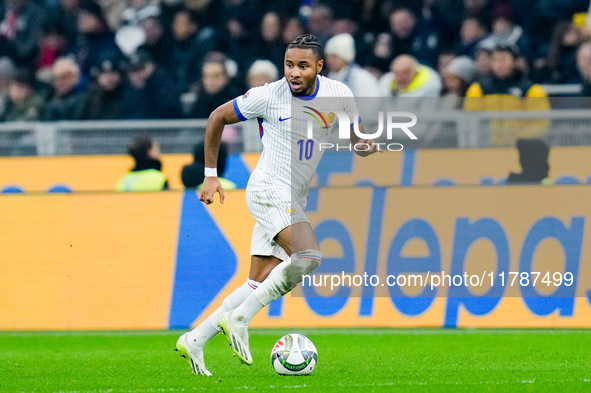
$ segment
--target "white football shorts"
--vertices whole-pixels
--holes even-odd
[[[248,208],[251,214],[256,220],[251,241],[251,255],[255,255],[268,256],[272,255],[282,260],[286,259],[289,257],[283,248],[281,247],[273,240],[279,232],[295,223],[304,222],[309,222],[304,212],[306,200],[300,198],[296,201],[292,199],[291,191],[286,187],[269,187],[268,189],[255,191],[246,191],[246,200]]]

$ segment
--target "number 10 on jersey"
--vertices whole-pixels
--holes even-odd
[[[297,143],[299,150],[299,160],[301,161],[305,159],[305,160],[309,160],[312,156],[313,151],[314,141],[313,139],[307,139],[305,140],[298,140]]]

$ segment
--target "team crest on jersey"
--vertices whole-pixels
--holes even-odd
[[[321,112],[313,108],[308,106],[304,106],[304,108],[308,109],[312,112],[305,111],[303,112],[313,117],[318,123],[320,127],[324,131],[328,131],[332,125],[335,119],[335,112],[329,112],[328,115],[324,112]]]
[[[288,207],[287,206],[286,211],[288,214],[292,214],[294,213],[294,209],[290,207]]]

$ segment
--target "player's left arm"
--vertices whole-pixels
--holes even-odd
[[[356,154],[362,157],[365,157],[379,151],[380,152],[382,151],[377,143],[372,139],[360,138],[356,133],[352,125],[351,127],[350,134],[350,140],[352,145],[358,147],[355,150]],[[365,130],[362,122],[360,120],[358,126],[360,133],[365,134]]]
[[[215,109],[208,118],[204,140],[205,168],[217,168],[218,154],[224,127],[229,124],[234,124],[240,121],[240,120],[234,108],[232,100]],[[214,196],[217,191],[220,195],[220,202],[223,203],[225,198],[224,190],[217,176],[206,176],[199,194],[199,199],[206,204],[210,204],[214,202]]]

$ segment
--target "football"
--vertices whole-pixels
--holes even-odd
[[[313,371],[317,363],[317,351],[314,345],[306,336],[295,333],[284,335],[276,342],[271,352],[271,359],[272,365],[276,372],[281,375],[308,375]]]

